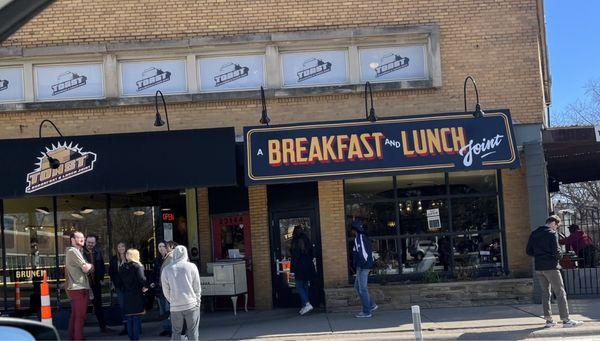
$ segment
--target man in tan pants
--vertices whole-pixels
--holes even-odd
[[[562,277],[560,271],[559,261],[562,256],[557,237],[557,230],[561,221],[558,216],[552,215],[546,219],[545,225],[539,227],[531,233],[526,249],[526,253],[534,258],[536,276],[540,284],[542,292],[542,302],[546,323],[545,327],[552,327],[556,325],[552,317],[550,295],[552,290],[557,298],[560,317],[564,327],[574,327],[583,324],[583,322],[570,319],[566,294]]]

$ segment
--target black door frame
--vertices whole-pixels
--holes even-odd
[[[278,223],[280,219],[299,217],[311,217],[311,241],[314,246],[313,251],[316,259],[317,271],[317,278],[311,283],[310,296],[311,302],[315,307],[324,303],[323,270],[321,235],[319,214],[317,207],[308,207],[304,208],[282,209],[270,211],[270,226],[269,233],[271,242],[270,245],[270,253],[272,273],[272,294],[273,304],[274,308],[287,307],[294,305],[290,302],[282,302],[278,297],[278,279],[276,260],[281,251],[280,233]]]

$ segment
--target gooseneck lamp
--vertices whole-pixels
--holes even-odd
[[[162,99],[166,120],[167,130],[170,131],[170,127],[169,122],[167,108],[163,93],[159,90],[157,90],[155,94],[155,105],[156,113],[154,126],[159,127],[163,126],[165,123],[162,119],[161,115],[158,108],[158,96],[160,95],[161,99]]]
[[[373,104],[373,95],[372,90],[371,83],[367,81],[365,84],[364,94],[365,110],[366,119],[371,122],[376,122],[378,118],[377,118]],[[370,102],[371,106],[369,110],[368,111],[367,100],[367,91],[369,92],[370,96]]]
[[[467,76],[464,82],[463,92],[464,104],[464,111],[467,112],[467,95],[466,91],[467,83],[470,79],[472,83],[475,91],[476,97],[476,103],[475,110],[473,114],[474,118],[479,118],[483,117],[485,113],[482,111],[479,99],[478,91],[476,83],[473,77],[471,76]]]
[[[60,167],[60,161],[50,156],[44,151],[43,153],[47,158],[51,169],[56,169]],[[44,119],[40,124],[38,137],[41,138],[42,136],[42,129],[43,125],[47,122],[50,123],[60,136],[63,137],[62,133],[60,131],[57,127],[52,121],[48,119]]]
[[[266,102],[264,90],[265,89],[261,86],[260,90],[262,106],[262,110],[260,122],[261,124],[268,125],[270,121],[270,119],[268,116]]]

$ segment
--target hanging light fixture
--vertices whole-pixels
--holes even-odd
[[[133,211],[133,215],[137,216],[141,216],[145,215],[145,211],[144,211],[140,209],[139,209],[135,211]]]
[[[159,127],[165,125],[165,121],[163,121],[160,113],[158,107],[158,96],[160,95],[161,99],[162,99],[166,120],[167,130],[170,131],[170,127],[169,122],[167,108],[163,93],[159,90],[157,90],[155,94],[155,105],[156,113],[154,126]]]
[[[373,104],[373,97],[371,83],[367,81],[365,84],[364,95],[365,107],[365,111],[366,119],[371,122],[375,122],[378,119],[375,113],[375,110]],[[370,97],[370,110],[367,109],[367,90],[369,91]]]
[[[467,76],[464,82],[463,90],[464,104],[464,111],[467,112],[467,106],[466,89],[468,80],[471,80],[472,83],[475,91],[476,97],[476,103],[475,110],[472,115],[476,118],[480,118],[484,116],[485,113],[482,111],[481,106],[479,100],[478,89],[475,81],[473,77],[471,76]]]
[[[81,214],[88,214],[93,212],[94,210],[94,209],[87,207],[82,207],[80,211]]]
[[[269,125],[270,119],[268,116],[266,102],[264,90],[264,89],[261,85],[260,90],[260,92],[262,105],[262,109],[260,123],[265,125]]]
[[[60,161],[54,158],[47,154],[47,152],[42,152],[46,157],[48,159],[49,165],[51,169],[56,169],[60,167]],[[39,129],[39,133],[38,137],[41,139],[42,135],[41,134],[43,125],[47,122],[51,124],[61,137],[63,137],[62,133],[60,131],[53,122],[48,119],[44,119],[40,124]]]
[[[83,219],[84,217],[80,214],[76,212],[74,212],[70,214],[73,217],[79,219]]]

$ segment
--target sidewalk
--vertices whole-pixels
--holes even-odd
[[[407,310],[377,310],[371,319],[356,319],[352,313],[331,313],[317,312],[304,316],[298,316],[296,309],[240,312],[235,316],[230,312],[222,312],[203,314],[200,327],[200,336],[202,340],[239,340],[252,339],[285,340],[414,340],[411,311]],[[508,340],[568,338],[579,339],[600,339],[600,299],[570,300],[571,314],[572,318],[585,321],[584,326],[573,328],[564,328],[560,325],[552,328],[543,328],[544,320],[540,317],[541,305],[488,306],[478,307],[421,309],[424,340]],[[143,340],[168,340],[157,336],[162,325],[157,322],[143,323]],[[86,340],[126,340],[126,337],[100,334],[97,327],[86,327]],[[61,331],[61,336],[66,337],[65,331]],[[558,311],[555,305],[553,311]]]

